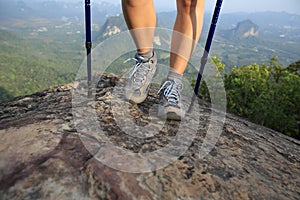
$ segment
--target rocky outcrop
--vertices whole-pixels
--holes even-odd
[[[254,24],[251,20],[246,20],[237,24],[236,28],[233,31],[235,35],[236,36],[241,39],[241,38],[256,37],[259,35],[259,29],[258,25]]]
[[[77,131],[74,121],[71,90],[75,85],[72,84],[56,87],[31,95],[17,98],[12,101],[0,104],[0,199],[299,199],[300,173],[300,142],[274,131],[254,124],[228,113],[222,133],[212,151],[205,158],[200,158],[198,153],[207,129],[210,112],[210,107],[204,104],[200,104],[199,124],[195,138],[187,151],[171,164],[163,168],[145,173],[127,173],[113,169],[98,161],[86,147],[82,139],[84,133]],[[176,122],[168,122],[169,126],[150,139],[137,139],[122,133],[111,115],[112,108],[110,102],[111,92],[120,78],[110,75],[102,77],[98,85],[96,111],[102,116],[99,120],[106,135],[112,143],[129,151],[138,152],[151,151],[165,146],[176,134]],[[146,102],[138,106],[132,106],[132,113],[138,123],[147,123],[147,111],[150,104],[157,101],[154,88]],[[128,160],[129,167],[132,162]]]
[[[225,38],[232,41],[236,42],[247,41],[257,41],[259,38],[259,26],[254,23],[250,20],[245,20],[238,23],[237,24],[235,28],[229,30],[225,30],[221,31],[221,35]]]
[[[126,24],[123,15],[119,15],[108,17],[107,19],[101,28],[99,32],[99,35],[95,38],[97,38],[97,41],[101,41],[105,40],[108,36],[111,36],[127,30]]]

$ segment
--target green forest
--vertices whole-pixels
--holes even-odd
[[[68,43],[59,41],[46,42],[40,39],[25,39],[5,30],[0,30],[0,92],[0,102],[9,100],[14,97],[33,93],[50,87],[54,85],[68,83],[74,81],[77,70],[81,63],[84,56],[83,52],[78,51],[80,48],[79,44]],[[75,51],[72,49],[78,49]]]
[[[273,57],[268,64],[255,64],[233,68],[230,72],[223,75],[227,99],[227,107],[229,111],[238,115],[246,118],[253,122],[273,129],[295,138],[300,139],[299,131],[300,127],[300,61],[290,64],[287,68],[278,63],[278,57]],[[204,81],[199,88],[199,96],[203,99],[210,101],[208,90]],[[224,70],[225,66],[220,59],[214,57],[212,58],[221,73]]]

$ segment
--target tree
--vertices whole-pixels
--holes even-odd
[[[242,116],[244,116],[255,122],[294,137],[299,137],[299,120],[300,106],[298,102],[300,102],[300,77],[294,73],[291,73],[289,69],[283,68],[278,62],[277,57],[273,57],[268,65],[263,64],[261,65],[254,64],[249,66],[243,66],[239,68],[233,68],[231,72],[225,76],[225,83],[228,106],[229,110]]]
[[[288,66],[287,69],[290,73],[293,73],[297,75],[300,75],[300,60],[298,61],[293,63]]]

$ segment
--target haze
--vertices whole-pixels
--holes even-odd
[[[222,12],[226,13],[235,12],[246,12],[275,11],[279,11],[279,12],[283,11],[291,13],[300,14],[300,1],[298,0],[223,0],[223,3]],[[176,0],[154,0],[156,7],[157,11],[171,11],[176,9]],[[208,11],[212,10],[215,4],[216,0],[206,0],[206,11]],[[120,0],[107,0],[107,1],[115,3],[119,3],[122,1]],[[102,1],[100,0],[94,0],[97,1]]]

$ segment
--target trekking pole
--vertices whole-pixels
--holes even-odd
[[[212,42],[218,19],[222,4],[223,0],[217,0],[215,7],[214,13],[212,19],[211,24],[206,42],[205,49],[203,55],[201,59],[201,64],[197,79],[196,84],[194,90],[194,92],[196,96],[198,95],[198,91],[203,74],[204,68],[207,62],[210,49]]]
[[[90,97],[92,96],[91,83],[91,51],[92,47],[91,32],[91,9],[90,0],[85,0],[85,20],[86,36],[86,40],[85,44],[87,52],[87,69],[88,87],[88,97]]]
[[[199,88],[203,74],[205,66],[207,62],[209,53],[213,38],[216,26],[221,8],[223,0],[217,0],[215,7],[215,8],[211,22],[211,23],[208,35],[206,42],[205,48],[201,59],[200,68],[197,78],[194,90],[194,93],[192,97],[191,103],[188,109],[188,112],[191,112],[194,104],[195,98],[197,97]]]

